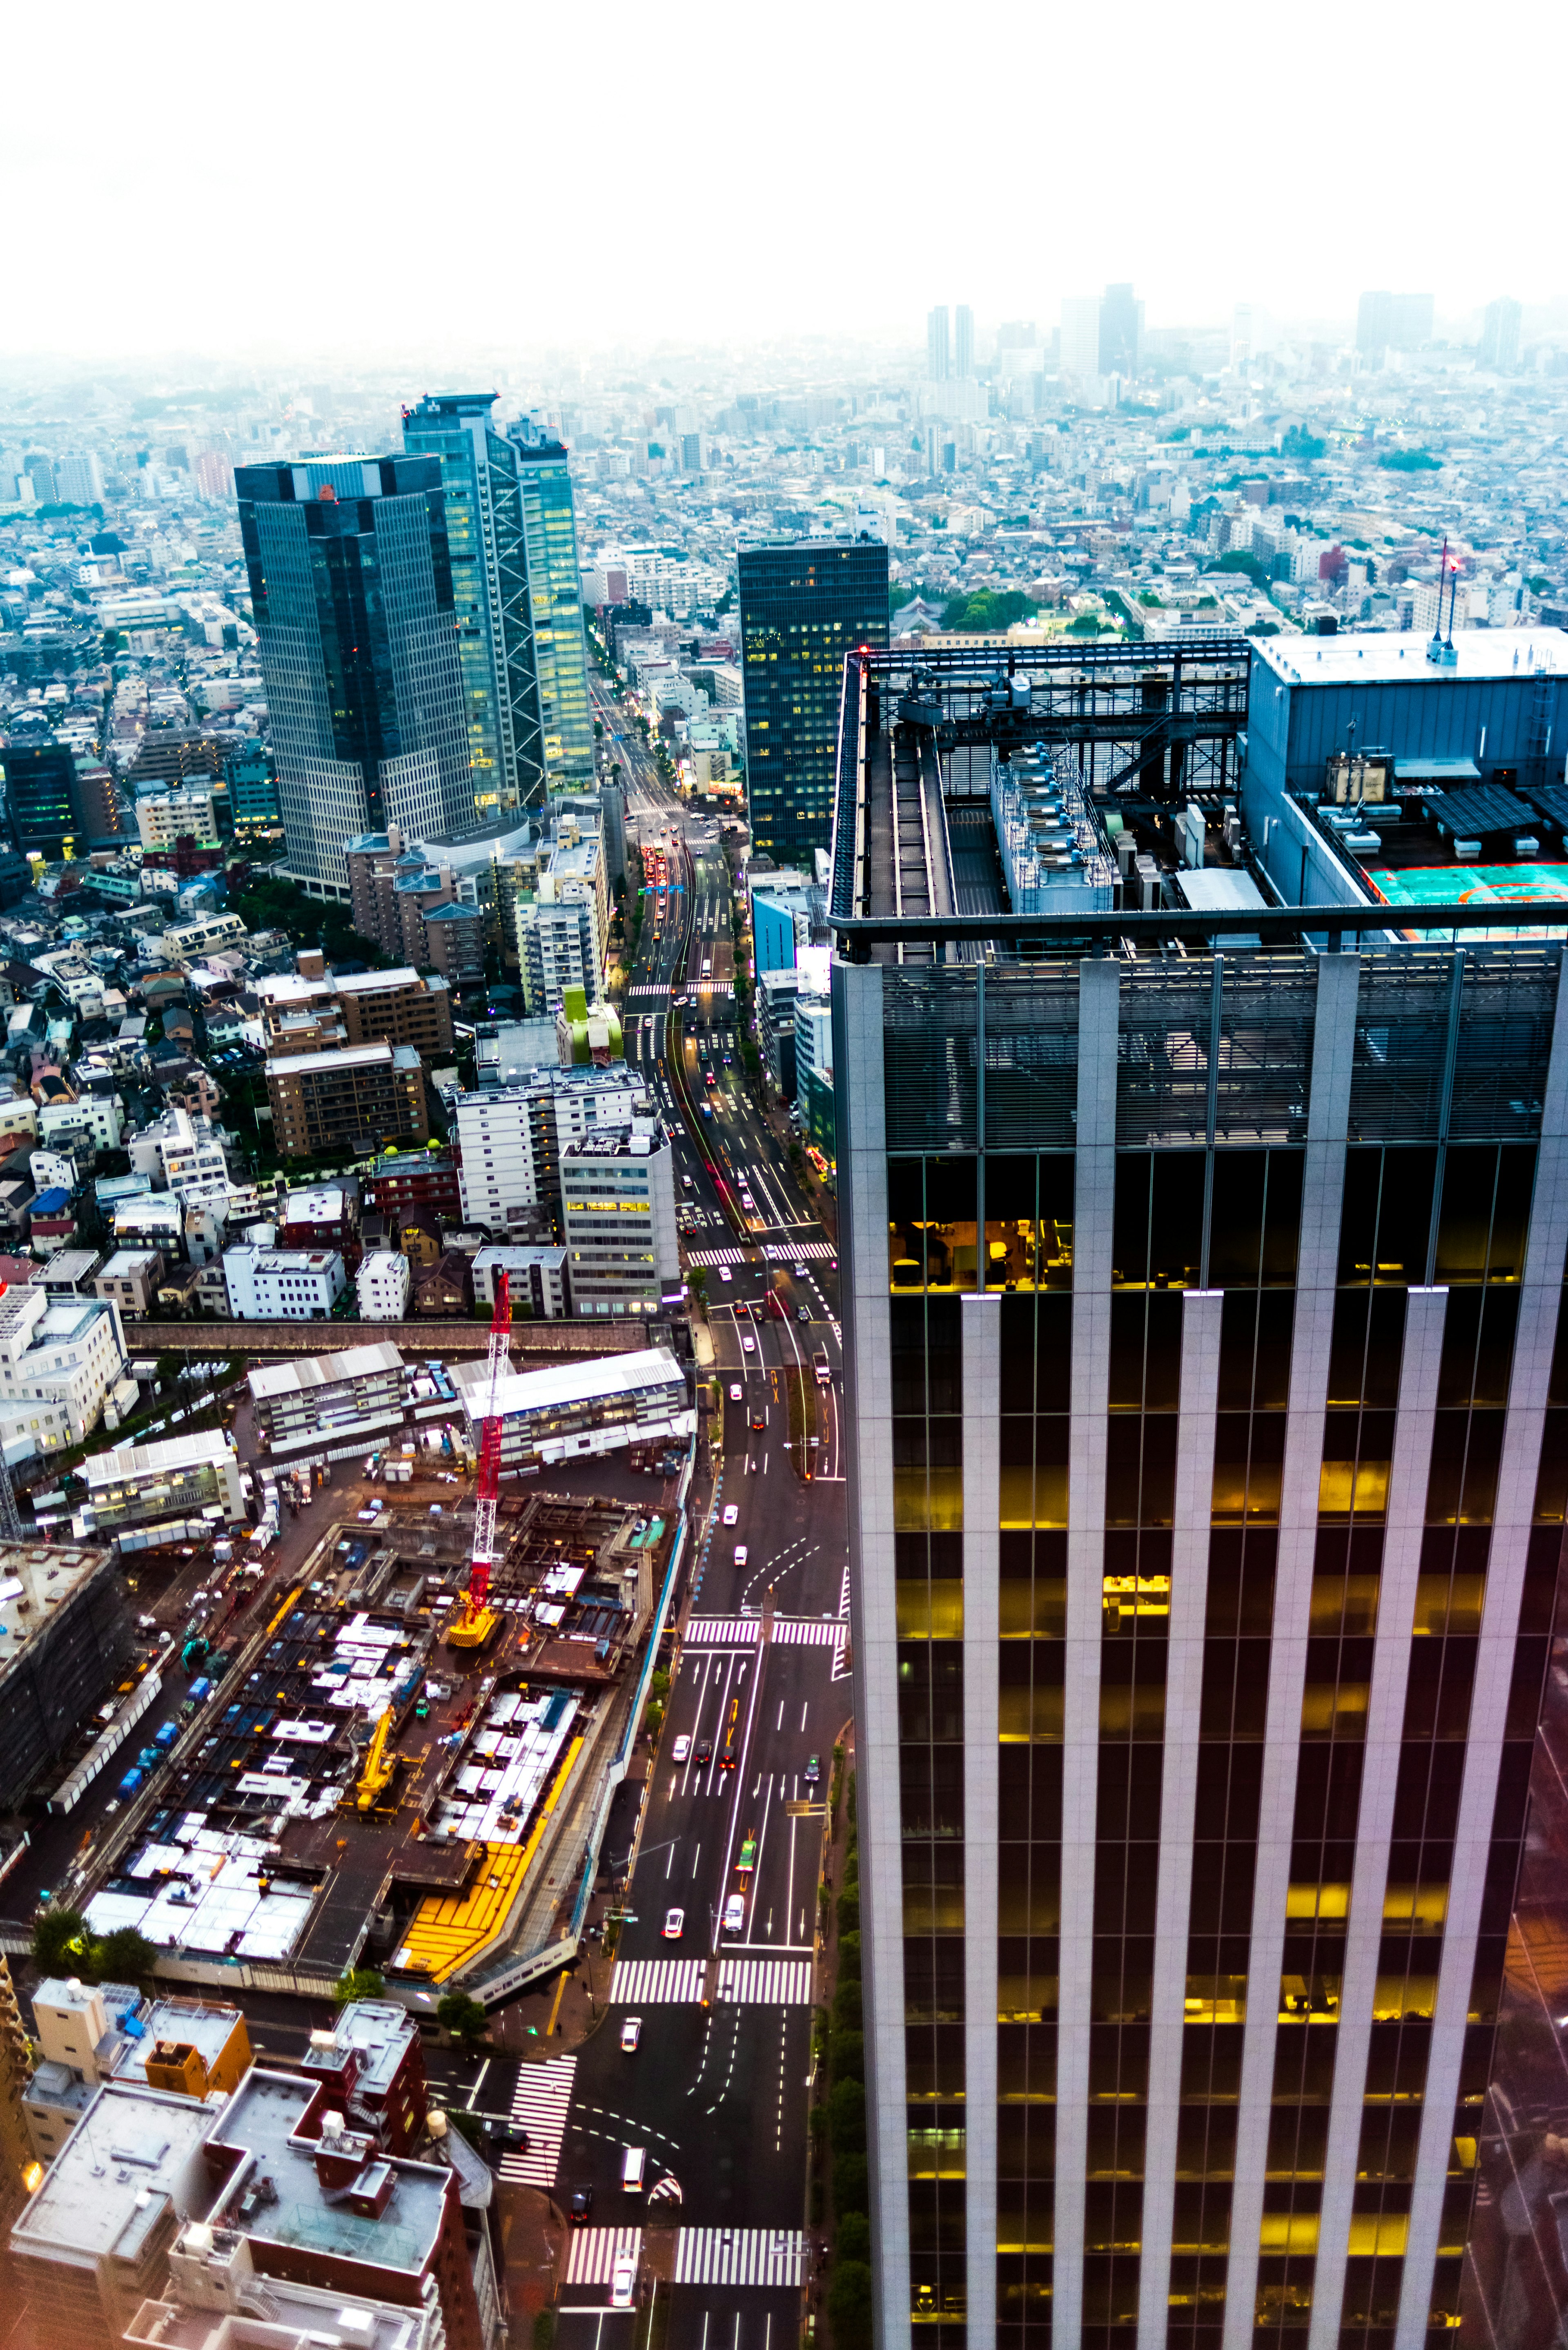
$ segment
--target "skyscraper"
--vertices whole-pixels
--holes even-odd
[[[846,655],[858,644],[885,649],[888,640],[888,555],[885,542],[864,536],[741,549],[738,567],[749,814],[753,847],[787,866],[829,844],[841,684]]]
[[[1480,365],[1504,373],[1515,369],[1519,364],[1522,306],[1511,297],[1500,297],[1487,306],[1478,358]]]
[[[1143,305],[1136,299],[1131,284],[1106,285],[1099,313],[1099,375],[1135,378],[1139,371],[1143,322]]]
[[[524,418],[508,437],[516,453],[523,504],[547,784],[553,793],[591,786],[596,770],[574,501],[566,446],[554,435]]]
[[[289,871],[337,890],[347,890],[344,842],[392,821],[415,836],[438,835],[472,821],[474,806],[441,467],[432,457],[344,455],[237,469],[234,482],[268,703]]]
[[[894,909],[941,904],[948,809],[929,800],[921,836],[892,823],[890,720],[920,725],[887,660],[849,664],[836,828],[834,1053],[845,1314],[865,2026],[881,2344],[950,2349],[1410,2350],[1450,2337],[1563,1534],[1568,1334],[1557,1326],[1568,1233],[1568,1021],[1563,951],[1546,941],[1243,946],[1178,963],[1121,945],[1128,913],[1035,919],[1028,962],[997,883],[982,903],[975,804],[962,805],[967,911],[997,921],[988,942]],[[1087,823],[1065,761],[1039,815]],[[941,655],[925,656],[922,711],[944,695]],[[957,667],[948,714],[979,720]]]
[[[1371,368],[1381,369],[1384,365],[1392,330],[1394,297],[1389,291],[1364,292],[1359,298],[1355,338],[1356,350]]]
[[[515,444],[494,430],[491,416],[498,394],[427,396],[402,414],[405,449],[440,462],[474,804],[481,816],[543,803],[545,791],[545,761],[526,538]]]
[[[961,379],[971,378],[974,372],[973,308],[967,305],[959,305],[955,310],[954,373]]]
[[[1096,378],[1100,370],[1100,317],[1102,305],[1099,297],[1067,297],[1063,300],[1060,341],[1060,360],[1063,373],[1081,381]]]
[[[946,380],[951,373],[950,344],[950,315],[948,306],[942,305],[932,309],[928,316],[928,379],[933,382]]]

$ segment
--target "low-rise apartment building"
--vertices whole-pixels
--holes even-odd
[[[566,1245],[546,1243],[528,1245],[493,1244],[477,1251],[472,1263],[475,1303],[493,1307],[495,1275],[506,1272],[514,1315],[540,1319],[563,1318],[570,1314]]]
[[[357,1302],[360,1319],[365,1322],[397,1321],[406,1318],[412,1272],[408,1256],[400,1252],[376,1250],[364,1255],[356,1272]]]
[[[92,1293],[100,1299],[112,1300],[117,1305],[123,1320],[142,1319],[151,1314],[164,1271],[164,1259],[158,1250],[117,1249],[91,1279]]]
[[[223,1430],[192,1433],[146,1445],[127,1445],[88,1455],[82,1464],[94,1532],[111,1532],[123,1525],[152,1523],[163,1518],[199,1516],[210,1510],[220,1510],[225,1523],[245,1516],[239,1459],[232,1440]]]
[[[335,1251],[294,1251],[255,1244],[239,1244],[225,1251],[223,1261],[229,1311],[236,1319],[327,1319],[348,1284],[342,1254]]]
[[[288,1055],[268,1063],[266,1079],[278,1150],[292,1158],[330,1149],[345,1149],[367,1139],[372,1144],[424,1140],[429,1135],[428,1104],[420,1054],[414,1047],[379,1044]]]
[[[252,1370],[247,1378],[257,1423],[275,1453],[301,1442],[338,1435],[350,1443],[401,1423],[404,1380],[403,1358],[391,1342],[378,1342],[316,1358],[291,1358]]]
[[[0,1294],[0,1440],[32,1435],[37,1451],[83,1440],[99,1421],[107,1400],[123,1375],[125,1350],[118,1307],[114,1301],[50,1296],[38,1284]],[[46,1421],[39,1407],[52,1407],[55,1417]]]
[[[571,1298],[576,1315],[656,1313],[663,1296],[680,1295],[680,1279],[672,1149],[646,1132],[589,1135],[571,1143],[560,1155],[560,1183]]]

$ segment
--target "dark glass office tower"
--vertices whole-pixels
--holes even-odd
[[[846,655],[857,645],[885,650],[888,641],[888,563],[886,544],[864,536],[742,549],[739,556],[739,591],[745,716],[748,805],[753,849],[785,866],[801,863],[809,870],[812,851],[829,846],[841,684]]]
[[[848,663],[835,852],[835,1061],[845,1314],[865,2007],[880,2350],[1431,2350],[1452,2336],[1563,1534],[1567,1444],[1558,1321],[1568,1245],[1568,1031],[1562,944],[1528,936],[1437,947],[1376,933],[1209,950],[1097,904],[1085,832],[1061,911],[1024,920],[996,887],[971,923],[895,918],[898,904],[940,910],[953,837],[981,821],[966,780],[905,825],[891,728],[983,727],[975,670],[935,652],[918,694],[888,660]],[[1054,816],[1037,790],[1038,840],[1071,839],[1075,819],[1062,776]],[[1022,662],[996,728],[1029,725]]]
[[[15,735],[0,747],[0,780],[4,788],[7,845],[24,853],[36,852],[50,859],[60,857],[65,840],[74,836],[85,842],[81,795],[74,757],[68,746],[40,732]]]
[[[345,890],[344,841],[392,822],[417,838],[472,824],[474,805],[441,466],[433,457],[337,455],[289,464],[237,468],[236,493],[265,684],[290,872]]]

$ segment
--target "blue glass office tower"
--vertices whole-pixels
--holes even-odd
[[[390,821],[414,836],[440,835],[472,821],[473,801],[441,468],[428,457],[345,455],[237,469],[236,494],[265,685],[290,873],[335,894],[348,888],[343,843]]]
[[[829,846],[841,684],[846,655],[859,646],[883,650],[888,644],[888,559],[885,543],[864,536],[742,549],[738,563],[746,744],[748,806],[753,848],[783,865],[810,864],[811,851]]]
[[[502,434],[491,421],[496,393],[429,395],[403,413],[405,448],[438,459],[441,467],[475,800],[481,816],[543,804],[547,792],[592,785],[594,761],[573,500],[566,448],[524,421]]]

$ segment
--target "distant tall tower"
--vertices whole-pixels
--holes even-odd
[[[1501,296],[1487,307],[1478,357],[1480,365],[1506,373],[1517,368],[1520,356],[1521,319],[1521,307],[1518,300]]]
[[[1099,297],[1068,297],[1063,300],[1060,338],[1060,363],[1063,373],[1081,380],[1096,378],[1100,372],[1100,317],[1102,305]]]
[[[954,317],[955,330],[954,373],[961,379],[971,378],[974,372],[973,312],[969,305],[957,306]]]
[[[829,847],[846,655],[859,645],[886,649],[888,639],[888,550],[884,541],[862,535],[853,539],[813,540],[742,549],[737,559],[746,744],[748,811],[753,847],[784,865],[811,866],[813,850]]]
[[[1099,375],[1132,378],[1138,374],[1141,353],[1143,306],[1136,300],[1131,284],[1106,285],[1099,316]]]
[[[948,307],[944,304],[932,309],[928,316],[928,378],[933,381],[945,381],[951,373],[950,341],[950,316]]]
[[[413,836],[439,835],[472,823],[474,805],[441,466],[432,457],[353,453],[236,469],[235,489],[269,710],[290,872],[336,889],[348,887],[344,842],[391,821]]]
[[[1358,352],[1373,369],[1381,369],[1385,363],[1393,327],[1394,296],[1386,290],[1362,293],[1358,305],[1355,345]]]

